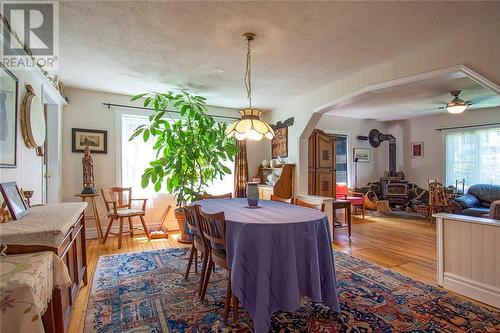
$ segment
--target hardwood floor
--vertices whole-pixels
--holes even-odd
[[[431,225],[425,221],[417,220],[408,220],[393,218],[386,218],[366,216],[365,220],[353,218],[352,235],[350,240],[347,235],[347,228],[335,229],[334,242],[334,249],[386,267],[417,280],[430,284],[437,285],[436,229],[435,224]]]
[[[353,216],[352,236],[350,240],[347,236],[347,228],[336,228],[334,238],[334,249],[378,264],[406,275],[417,280],[436,285],[436,238],[435,225],[430,225],[424,221],[406,220],[391,218],[383,218],[367,216],[364,221]],[[127,236],[123,238],[122,249],[118,250],[116,237],[109,238],[106,244],[101,244],[96,240],[88,240],[88,269],[89,285],[81,288],[77,298],[75,308],[70,321],[68,332],[74,333],[83,332],[87,303],[95,270],[99,257],[104,255],[184,246],[176,241],[177,234],[171,234],[168,239],[147,241],[146,236],[138,235],[133,238]]]

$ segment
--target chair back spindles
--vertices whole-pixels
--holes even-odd
[[[126,187],[120,187],[114,186],[116,187],[110,187],[105,189],[101,189],[101,191],[106,208],[108,212],[112,211],[112,207],[110,207],[110,203],[115,203],[117,209],[124,208],[131,208],[132,202],[132,187],[124,188]]]
[[[202,236],[202,233],[199,218],[199,206],[200,205],[197,204],[190,206],[185,206],[184,209],[185,216],[186,220],[186,222],[193,233]]]
[[[212,214],[206,213],[200,208],[201,224],[201,228],[202,232],[205,237],[209,242],[210,246],[213,244],[217,244],[225,246],[225,216],[223,212]]]

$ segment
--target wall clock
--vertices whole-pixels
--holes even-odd
[[[27,92],[22,102],[21,117],[21,126],[25,143],[28,148],[38,148],[44,145],[46,137],[46,127],[44,109],[42,101],[35,93],[31,85],[26,85]]]

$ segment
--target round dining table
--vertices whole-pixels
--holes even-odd
[[[226,253],[229,267],[231,271],[231,283],[233,292],[241,304],[252,318],[255,332],[260,333],[269,331],[272,314],[278,310],[295,311],[300,307],[300,296],[306,296],[317,302],[322,302],[336,312],[340,311],[337,291],[332,247],[328,220],[324,212],[317,210],[275,201],[261,200],[257,208],[248,207],[247,199],[234,198],[236,199],[212,199],[197,201],[202,211],[209,213],[224,212],[226,227]]]

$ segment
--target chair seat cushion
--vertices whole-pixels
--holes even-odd
[[[212,249],[212,255],[217,257],[225,261],[226,261],[226,251],[221,249]]]
[[[349,201],[350,201],[352,205],[363,205],[364,201],[364,198],[362,197],[357,197],[349,196],[345,199]]]
[[[199,235],[195,234],[193,234],[193,240],[195,247],[196,248],[201,250],[204,249],[205,246],[202,239]]]
[[[145,214],[143,210],[131,208],[130,209],[126,208],[122,208],[124,209],[118,209],[117,212],[117,216],[122,217],[132,216],[143,215]]]

